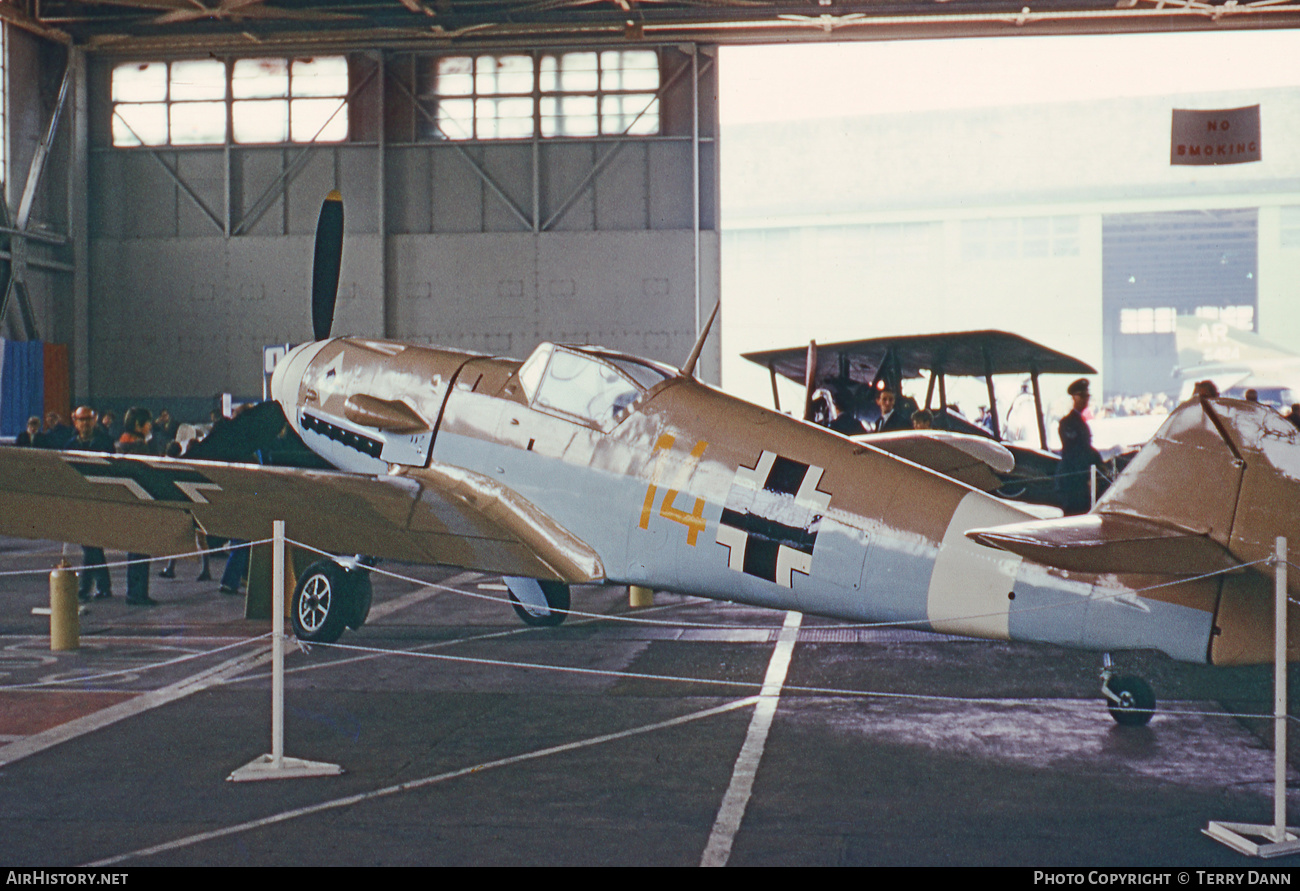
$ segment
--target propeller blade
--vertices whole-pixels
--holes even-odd
[[[312,316],[314,340],[322,340],[329,338],[333,323],[341,263],[344,217],[341,194],[336,190],[329,193],[322,205],[316,232],[312,288]]]

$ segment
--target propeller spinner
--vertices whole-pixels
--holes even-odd
[[[339,191],[333,190],[327,196],[322,205],[317,225],[313,266],[312,293],[312,316],[314,341],[329,339],[333,323],[341,263],[344,218],[342,198]]]

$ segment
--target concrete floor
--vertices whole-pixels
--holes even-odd
[[[333,646],[287,656],[286,755],[342,765],[341,777],[230,783],[229,773],[270,749],[270,679],[266,624],[242,619],[243,602],[192,580],[198,564],[182,561],[175,581],[152,579],[155,609],[124,605],[124,570],[115,570],[116,599],[89,604],[79,651],[50,653],[46,620],[30,609],[47,604],[47,571],[61,550],[56,544],[0,539],[0,574],[0,588],[0,863],[7,865],[699,865],[714,832],[732,865],[1216,866],[1271,869],[1300,864],[1300,857],[1251,861],[1201,834],[1208,820],[1262,822],[1271,820],[1270,722],[1227,716],[1271,710],[1271,670],[1185,667],[1156,654],[1125,654],[1120,666],[1152,681],[1162,710],[1147,728],[1119,728],[1107,716],[1097,689],[1097,656],[1050,647],[972,641],[908,631],[862,629],[805,617],[743,811],[718,816],[751,727],[753,699],[769,667],[783,615],[663,594],[649,610],[630,611],[624,589],[575,590],[574,609],[633,621],[575,617],[558,629],[525,629],[504,602],[498,578],[419,567],[385,566],[423,582],[376,577],[373,621]]]

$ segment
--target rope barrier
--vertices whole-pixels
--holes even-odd
[[[65,567],[78,570],[90,568],[116,568],[136,564],[187,558],[222,553],[229,547],[242,547],[269,544],[271,539],[267,538],[227,546],[162,555],[151,555],[145,558],[134,560],[127,559],[94,564]],[[0,577],[9,577],[25,575],[49,575],[50,568],[27,570],[14,570],[0,572]]]
[[[318,644],[309,646],[381,656],[398,656],[454,663],[591,676],[744,689],[762,690],[763,680],[745,681],[655,674],[516,661],[382,648],[340,643]],[[1008,705],[1006,698],[960,696],[863,690],[820,686],[785,684],[782,691],[853,698],[882,699],[975,705]],[[1244,718],[1273,720],[1273,714],[1160,708],[1159,715]],[[1035,704],[1073,702],[1079,700],[1035,700]]]
[[[124,675],[141,673],[219,654],[228,650],[271,638],[271,632],[263,634],[241,640],[210,650],[188,654],[163,661],[130,668],[73,678],[64,678],[25,684],[0,685],[0,691],[35,689],[66,684],[84,684]]]
[[[659,620],[633,616],[618,616],[588,612],[574,609],[558,610],[554,612],[572,616],[643,625],[721,630],[779,630],[780,625],[733,624]],[[1087,602],[1118,600],[1149,591],[1185,584],[1271,562],[1273,558],[1269,557],[1198,575],[1110,593],[1089,593]],[[508,603],[508,598],[471,592],[375,566],[367,566],[367,571],[398,580],[470,598]],[[841,624],[834,626],[840,630],[874,630],[894,628],[932,631],[932,625],[927,617],[907,620]],[[119,567],[139,563],[222,552],[223,547],[179,554],[151,557],[147,560],[123,560],[101,564],[108,567]],[[1017,608],[1017,614],[1080,607],[1080,602],[1065,602]],[[946,622],[959,622],[1002,616],[1004,612],[989,612],[946,618]],[[286,539],[286,544],[330,558],[336,556],[329,552],[296,540]],[[0,571],[0,578],[24,575],[48,575],[49,569]],[[239,547],[269,544],[271,538],[248,541]],[[1300,600],[1288,598],[1299,605]]]
[[[299,648],[307,653],[314,647],[366,654],[373,657],[400,656],[457,663],[627,679],[760,690],[763,682],[691,677],[575,667],[362,646],[353,644],[307,644],[299,641]],[[3,691],[39,689],[65,685],[85,685],[108,679],[151,671],[208,657],[236,648],[250,645],[269,638],[269,633],[244,639],[216,648],[144,665],[81,677],[0,686]],[[1006,705],[1006,699],[862,690],[822,686],[786,685],[786,691],[819,695],[948,703]],[[613,616],[570,610],[569,615],[583,617],[592,621],[623,621],[664,626],[743,630],[775,630],[779,626],[676,622],[641,618]],[[1273,715],[1265,713],[1206,711],[1167,708],[1160,709],[1160,715],[1170,715],[1272,720]],[[369,567],[370,571],[397,579],[475,598],[502,601],[500,597],[481,595],[375,567]],[[1107,599],[1210,577],[1254,565],[1271,562],[1271,557],[1225,570],[1217,570],[1190,578],[1102,596]],[[849,627],[876,628],[923,624],[919,621],[872,623]],[[297,541],[287,541],[310,552],[330,556],[325,551]],[[437,642],[441,645],[453,645],[482,637],[476,636],[472,639]],[[1032,609],[1056,608],[1062,604],[1047,604]],[[248,543],[262,544],[270,539]],[[1300,721],[1290,715],[1287,720]],[[837,631],[847,626],[836,625]]]

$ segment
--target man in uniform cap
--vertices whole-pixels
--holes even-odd
[[[1099,454],[1092,446],[1090,429],[1082,414],[1090,402],[1089,382],[1085,377],[1072,382],[1066,389],[1073,401],[1073,409],[1058,423],[1058,432],[1061,444],[1061,460],[1056,471],[1055,487],[1066,516],[1086,513],[1091,507],[1089,467],[1095,466],[1102,470],[1103,463]]]

